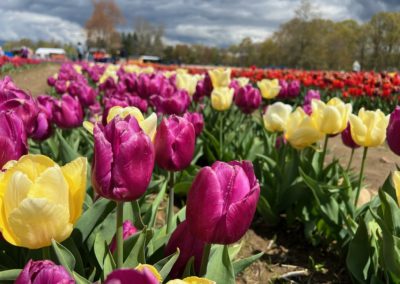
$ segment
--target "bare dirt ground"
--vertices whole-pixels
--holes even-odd
[[[347,275],[343,259],[318,247],[313,247],[304,239],[302,229],[298,227],[288,229],[284,226],[276,228],[269,228],[260,220],[256,220],[243,239],[243,247],[240,253],[240,257],[246,257],[259,252],[264,252],[264,256],[244,271],[237,279],[237,283],[347,283],[351,283]],[[370,149],[368,153],[365,174],[365,183],[370,195],[374,195],[392,170],[396,170],[396,164],[400,164],[400,158],[394,154],[385,146]],[[47,77],[57,72],[59,65],[55,64],[44,64],[9,74],[19,87],[30,92],[34,96],[44,93],[49,89],[47,85]],[[334,157],[340,160],[343,166],[347,165],[351,150],[342,144],[340,136],[329,139],[327,162]],[[355,173],[359,172],[362,155],[362,148],[355,151],[352,166]]]
[[[49,90],[47,83],[47,78],[53,75],[59,71],[60,65],[55,63],[41,63],[43,64],[29,66],[28,68],[17,69],[10,73],[2,74],[0,76],[2,78],[7,75],[13,79],[17,86],[21,88],[34,96],[37,96],[44,93]]]

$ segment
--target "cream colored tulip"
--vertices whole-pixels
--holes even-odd
[[[218,68],[208,71],[208,73],[209,75],[214,89],[219,88],[228,87],[231,81],[231,69],[229,68],[226,69],[222,68]]]
[[[276,102],[268,107],[263,117],[264,126],[268,131],[273,132],[281,132],[285,130],[286,124],[286,123],[293,108],[289,105],[281,102]]]
[[[234,89],[228,88],[229,87],[225,87],[221,88],[217,88],[212,91],[211,96],[211,104],[214,109],[218,111],[224,111],[230,108],[232,104],[234,92]]]
[[[280,90],[281,88],[278,79],[268,80],[270,79],[264,79],[256,83],[258,87],[259,88],[263,98],[268,99],[272,99],[279,95]]]

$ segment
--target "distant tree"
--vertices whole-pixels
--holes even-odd
[[[91,46],[100,47],[110,49],[114,49],[119,48],[120,44],[120,36],[116,30],[116,26],[124,23],[124,18],[118,6],[114,0],[92,0],[93,8],[93,12],[91,16],[87,21],[85,27],[87,31],[88,41],[88,45]]]

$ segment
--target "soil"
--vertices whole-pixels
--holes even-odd
[[[0,75],[1,79],[5,76],[10,76],[14,81],[18,87],[26,91],[32,95],[37,96],[46,93],[50,89],[47,83],[47,78],[57,73],[60,67],[60,64],[54,63],[42,63],[42,64],[23,67],[20,69],[16,69],[11,72]]]
[[[243,238],[243,245],[238,257],[247,257],[262,251],[265,255],[249,267],[238,276],[237,283],[351,283],[346,271],[343,258],[319,247],[314,247],[307,243],[300,226],[289,228],[284,225],[273,228],[266,227],[261,219],[256,219],[251,228]],[[376,193],[391,171],[396,170],[396,164],[400,164],[400,158],[393,153],[385,146],[369,149],[367,159],[365,173],[365,190],[363,198],[367,200]],[[18,86],[36,96],[45,92],[49,89],[47,85],[47,77],[56,73],[59,68],[59,64],[42,64],[25,70],[17,71],[9,74]],[[347,165],[350,156],[351,150],[342,144],[340,136],[330,138],[328,147],[329,151],[326,161],[329,162],[334,157],[338,159],[343,166]],[[354,156],[352,166],[355,173],[359,172],[362,156],[362,149],[356,149]]]

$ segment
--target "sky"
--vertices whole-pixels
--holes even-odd
[[[301,0],[155,0],[116,0],[126,20],[126,24],[118,29],[126,31],[133,28],[134,19],[139,17],[165,27],[165,39],[169,44],[182,43],[197,43],[218,46],[224,46],[239,42],[245,37],[249,37],[256,41],[261,41],[274,32],[283,23],[291,19],[294,15],[294,11],[298,6]],[[0,40],[3,41],[24,38],[51,40],[76,43],[85,39],[83,26],[92,13],[92,0],[0,0]],[[351,18],[361,22],[369,20],[372,15],[380,11],[400,11],[400,0],[310,0],[318,8],[321,16],[334,20],[342,20]]]

